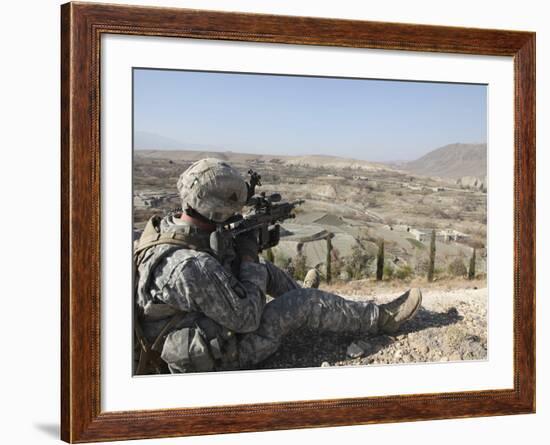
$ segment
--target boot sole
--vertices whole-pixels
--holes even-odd
[[[420,308],[422,303],[422,294],[420,290],[421,289],[415,288],[414,291],[415,289],[418,293],[418,302],[416,306],[408,318],[408,320],[409,320],[416,315],[416,314]]]
[[[406,319],[400,322],[399,322],[398,326],[392,329],[382,329],[381,333],[382,332],[390,335],[396,333],[402,325],[414,317],[418,311],[421,306],[422,302],[422,294],[420,290],[421,289],[416,288],[409,290],[410,294],[412,291],[416,291],[418,294],[418,300],[416,306],[406,318]],[[410,299],[410,295],[409,293],[409,297]]]

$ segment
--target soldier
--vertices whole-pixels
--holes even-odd
[[[241,262],[237,275],[223,267],[210,248],[210,235],[220,223],[242,211],[247,199],[247,184],[237,171],[220,159],[203,159],[190,166],[180,177],[177,185],[182,201],[182,212],[164,217],[153,217],[148,223],[135,249],[134,260],[136,267],[136,309],[135,332],[140,353],[137,357],[136,374],[175,373],[249,368],[267,358],[277,350],[284,336],[301,327],[333,332],[360,335],[395,332],[403,322],[413,317],[422,302],[419,289],[409,290],[391,303],[379,305],[368,302],[355,302],[318,289],[302,288],[284,271],[267,261],[259,259],[257,234],[250,232],[239,235],[235,241],[235,251]],[[266,295],[274,298],[266,304]]]

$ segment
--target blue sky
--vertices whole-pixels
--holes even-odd
[[[409,160],[415,159],[438,147],[455,142],[470,143],[486,142],[486,86],[482,85],[310,77],[134,69],[134,127],[136,148],[193,149],[227,150],[250,153],[303,155],[312,154],[334,155],[374,161]]]

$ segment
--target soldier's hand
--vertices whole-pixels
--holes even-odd
[[[258,236],[257,231],[249,231],[251,232],[246,232],[237,236],[235,240],[235,249],[237,254],[241,260],[241,262],[250,261],[255,262],[259,262],[258,252],[259,254],[259,249]]]

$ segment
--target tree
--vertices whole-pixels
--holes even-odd
[[[476,257],[476,250],[477,249],[473,248],[472,256],[471,257],[468,272],[468,278],[469,280],[473,280],[475,277]]]
[[[465,266],[463,260],[460,258],[456,258],[449,264],[448,269],[450,275],[458,277],[463,277],[467,275],[468,271]]]
[[[413,273],[413,271],[410,265],[406,264],[398,268],[395,272],[395,274],[396,278],[404,280],[410,278]]]
[[[332,246],[331,237],[331,233],[327,238],[326,240],[327,244],[326,267],[326,281],[329,285],[330,284],[332,276]]]
[[[331,253],[331,279],[334,278],[338,279],[342,277],[341,276],[345,266],[345,262],[340,256],[338,249],[332,246]]]
[[[293,262],[294,274],[294,278],[298,280],[303,281],[307,272],[307,259],[305,255],[301,252],[294,257]]]
[[[377,261],[376,274],[376,280],[380,282],[383,278],[384,268],[384,241],[382,238],[379,242],[378,247]]]
[[[368,265],[369,261],[373,258],[358,244],[357,244],[352,247],[351,256],[346,259],[345,269],[348,275],[351,280],[357,280],[367,278],[369,274]]]
[[[435,230],[432,230],[430,246],[430,250],[429,265],[428,270],[427,279],[429,282],[433,281],[434,275],[435,266],[436,244],[436,234]]]

